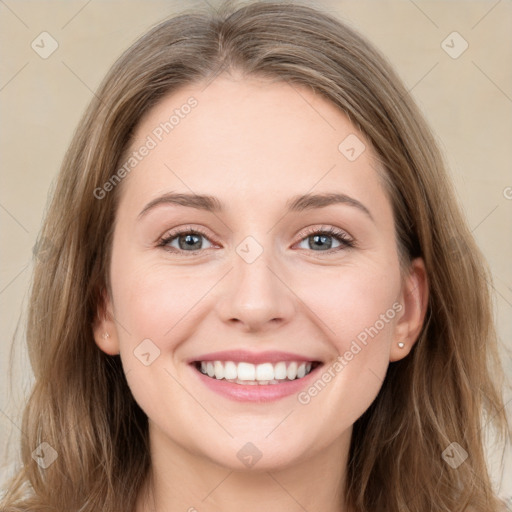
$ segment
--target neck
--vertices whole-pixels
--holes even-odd
[[[345,473],[348,457],[351,429],[335,442],[308,456],[304,456],[297,462],[285,467],[272,467],[257,469],[257,465],[250,469],[243,470],[221,466],[203,456],[189,451],[178,445],[152,426],[150,421],[151,469],[134,511],[139,512],[205,512],[221,510],[225,512],[276,510],[287,512],[302,512],[306,510],[321,510],[325,512],[351,512],[344,504],[344,493]]]

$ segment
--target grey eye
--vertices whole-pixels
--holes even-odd
[[[204,235],[197,233],[187,232],[177,234],[171,239],[165,245],[184,251],[194,251],[204,249],[209,247],[212,245],[210,243]],[[210,246],[204,248],[202,240],[205,240]]]
[[[306,249],[319,249],[320,251],[327,250],[341,246],[341,244],[333,235],[323,234],[315,234],[305,237],[299,244],[306,243],[309,245],[306,247],[298,247]],[[339,245],[333,247],[333,241]]]

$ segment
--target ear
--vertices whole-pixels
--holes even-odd
[[[119,346],[119,342],[116,325],[113,312],[112,303],[108,293],[105,289],[101,293],[97,308],[97,313],[92,326],[95,342],[102,351],[110,355],[117,355],[120,353]]]
[[[407,274],[404,279],[400,296],[399,301],[403,307],[401,311],[395,327],[393,343],[391,347],[390,356],[391,362],[400,360],[409,354],[421,331],[427,309],[429,293],[427,276],[424,262],[422,258],[417,258],[412,261]],[[399,342],[404,344],[403,349],[398,346]]]

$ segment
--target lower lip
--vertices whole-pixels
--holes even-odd
[[[226,397],[236,401],[251,402],[268,402],[275,401],[288,396],[299,393],[304,387],[308,386],[315,377],[317,372],[323,365],[319,365],[307,375],[302,378],[277,384],[270,384],[262,385],[258,384],[252,385],[246,385],[229,382],[223,379],[219,380],[207,376],[191,365],[192,370],[205,385],[215,392]]]

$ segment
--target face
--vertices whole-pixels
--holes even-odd
[[[421,328],[426,302],[426,287],[423,263],[417,259],[405,273],[400,271],[391,203],[382,184],[370,145],[339,109],[308,90],[258,79],[220,76],[205,88],[205,84],[188,86],[166,97],[140,121],[127,155],[127,174],[120,185],[111,261],[111,295],[94,330],[97,344],[108,354],[120,354],[131,392],[150,420],[150,435],[163,446],[173,447],[231,468],[243,468],[244,457],[262,454],[258,469],[283,467],[311,457],[351,436],[352,425],[371,404],[382,385],[388,365],[408,354]]]

